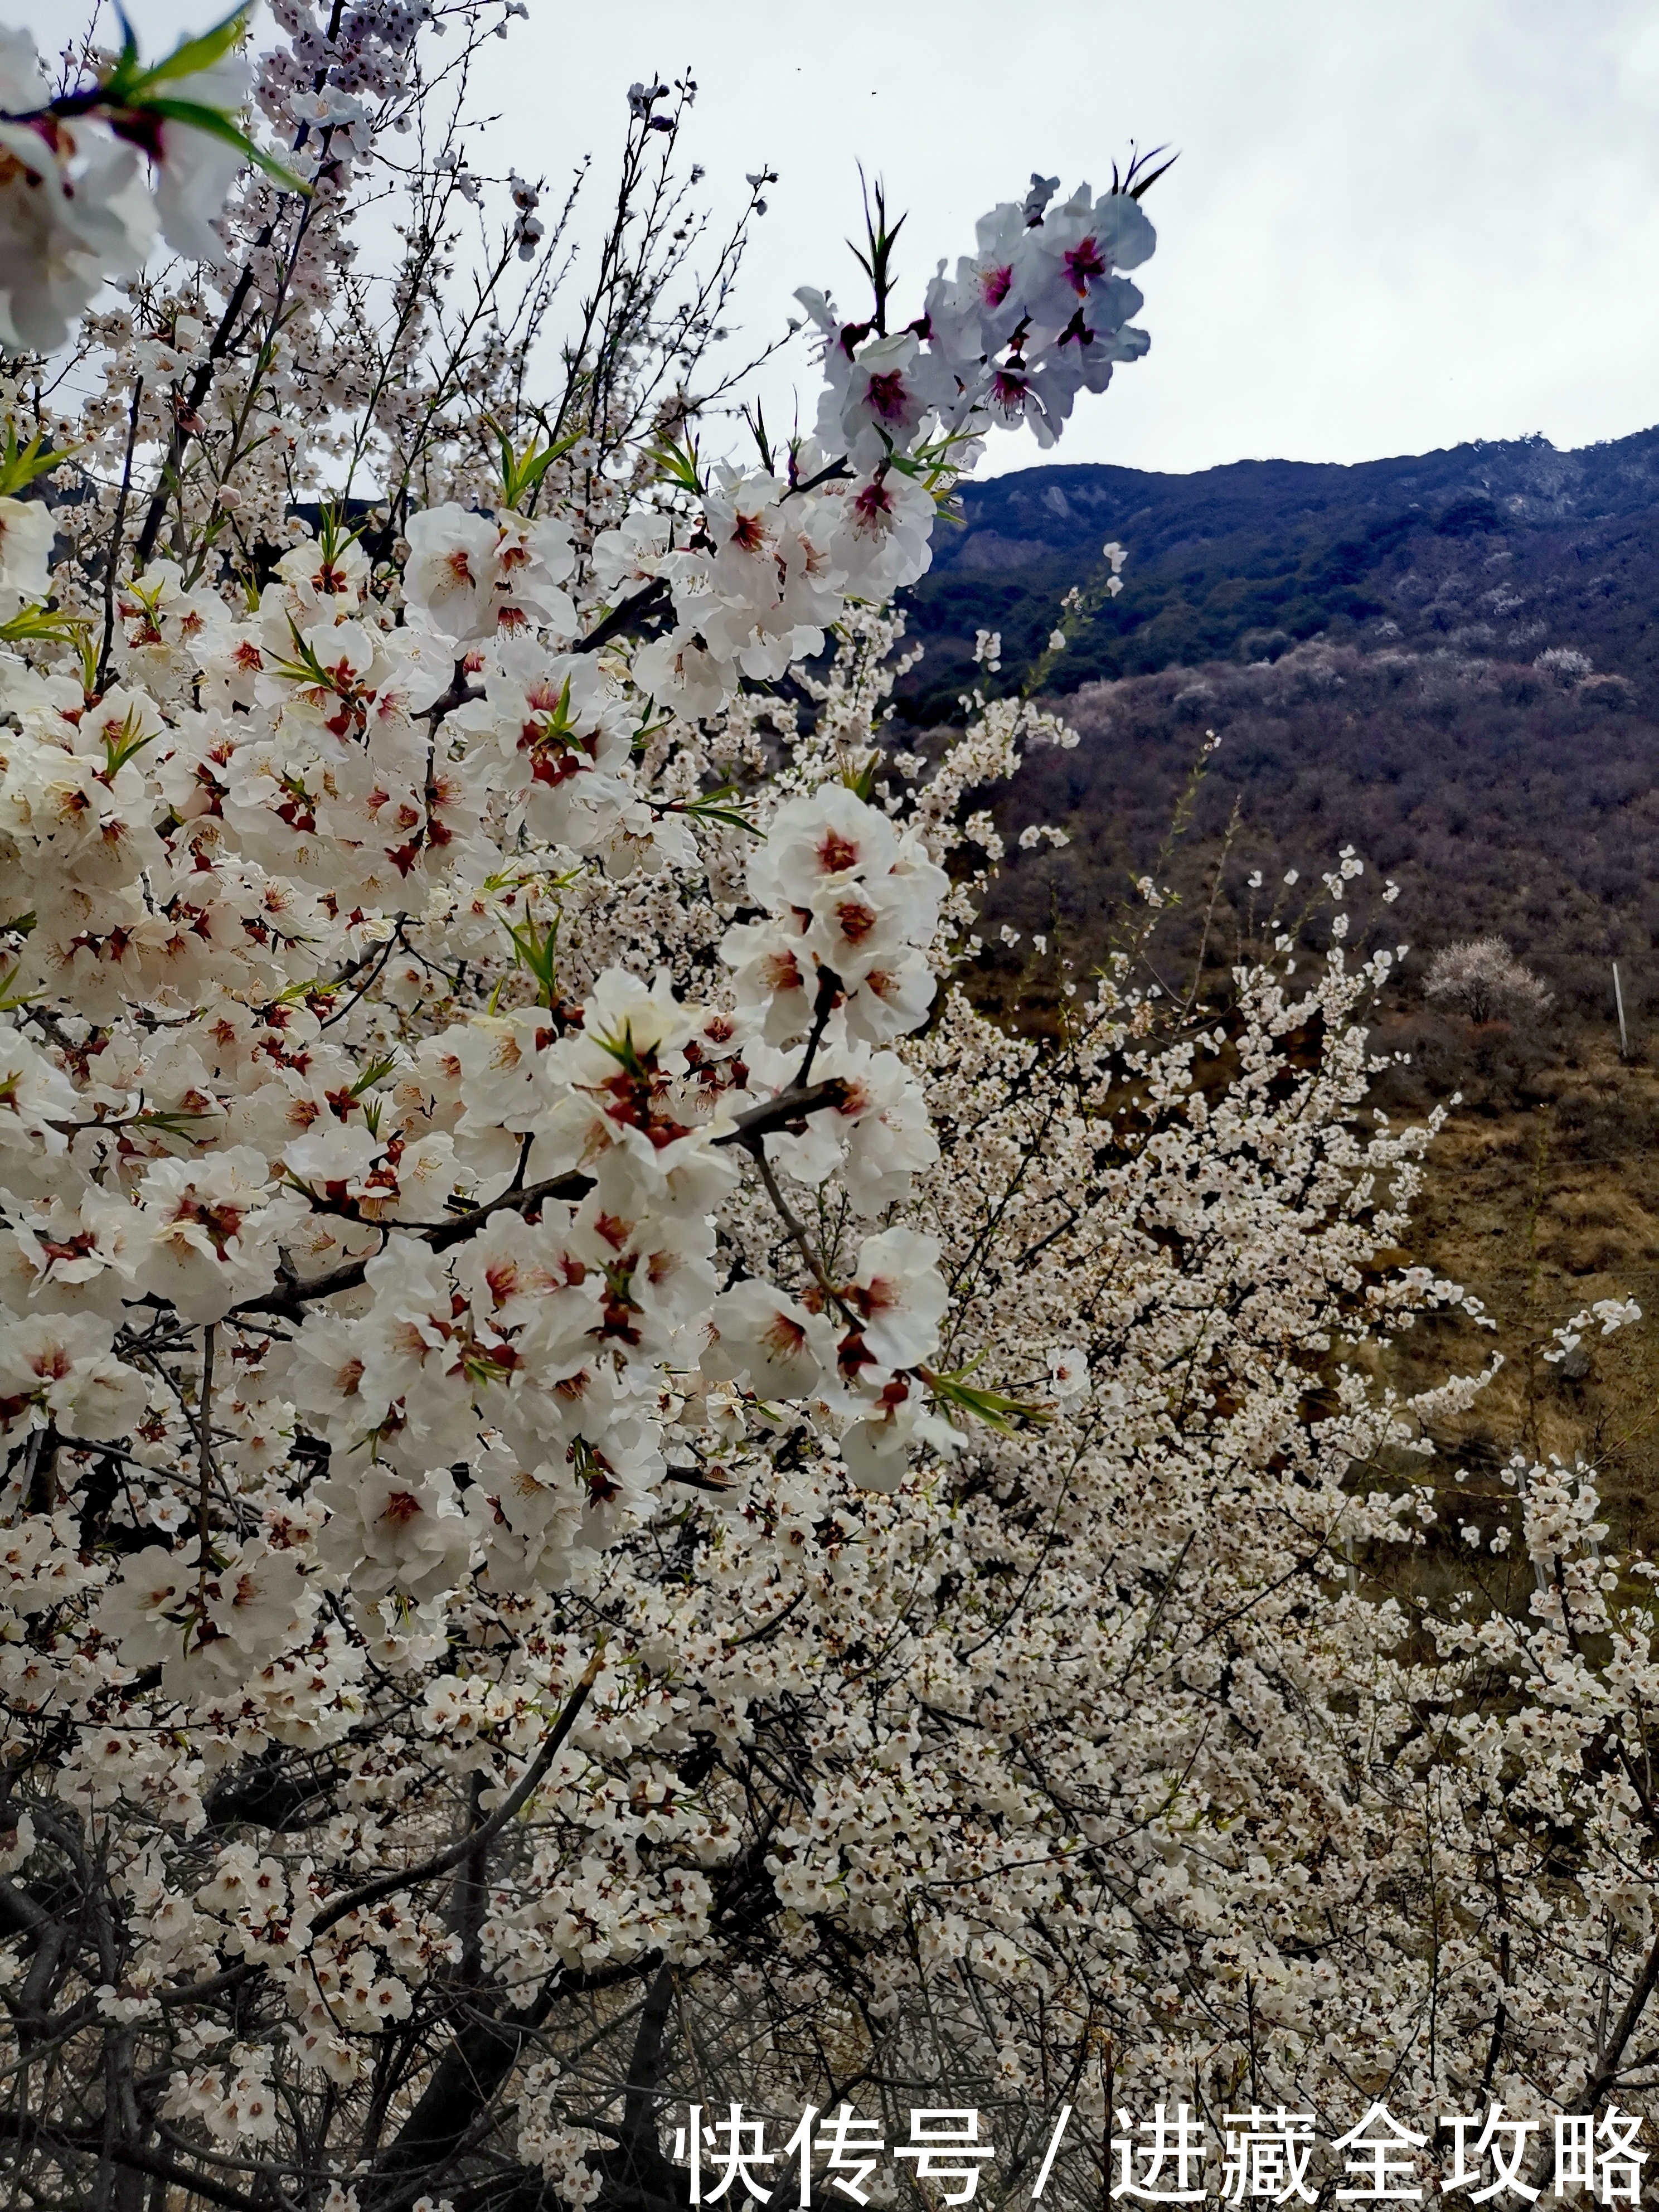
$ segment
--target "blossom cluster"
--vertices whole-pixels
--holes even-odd
[[[908,581],[982,431],[1024,421],[1043,440],[1134,355],[1146,177],[1007,203],[897,326],[894,236],[878,200],[863,320],[809,299],[823,370],[812,434],[746,466],[702,458],[704,377],[742,240],[694,270],[678,133],[696,87],[642,81],[629,93],[619,216],[580,308],[560,294],[559,215],[537,180],[485,174],[465,69],[514,9],[282,0],[269,43],[155,76],[116,57],[76,111],[28,81],[27,160],[58,131],[83,235],[131,222],[49,295],[40,258],[4,264],[37,346],[139,247],[139,155],[116,125],[209,69],[239,70],[282,167],[241,172],[185,264],[148,267],[81,318],[59,393],[8,359],[0,465],[0,1956],[16,2160],[39,2201],[125,2204],[135,2188],[299,2205],[683,2203],[699,2124],[675,2152],[672,2105],[818,2115],[812,2157],[854,2081],[868,2134],[1026,2189],[1049,2149],[1053,2083],[1079,2121],[1050,2160],[1044,2203],[1097,2204],[1123,2094],[1341,2121],[1362,2078],[1438,2111],[1622,2111],[1652,1944],[1645,1740],[1657,1648],[1588,1481],[1550,1467],[1514,1474],[1510,1513],[1532,1609],[1408,1585],[1437,1522],[1429,1437],[1474,1402],[1488,1370],[1395,1388],[1395,1340],[1470,1303],[1399,1251],[1431,1133],[1367,1121],[1365,1006],[1395,969],[1352,853],[1326,878],[1315,957],[1290,939],[1174,1010],[1121,962],[1060,992],[1054,1021],[998,1026],[958,989],[1006,823],[987,800],[1032,747],[1075,743],[1057,714],[998,688],[990,636],[957,729],[911,737],[892,715]],[[356,216],[394,173],[408,194],[396,270],[371,283]],[[988,2116],[977,2141],[912,2139],[913,2112]],[[31,204],[9,137],[3,220]]]
[[[137,1794],[164,1825],[118,1877],[136,1950],[104,1965],[100,2016],[133,2028],[164,1984],[224,1949],[282,1989],[301,2070],[344,2086],[362,2078],[362,2043],[468,1952],[417,1905],[359,1913],[349,1882],[402,1767],[398,1736],[356,1765],[358,1816],[303,1865],[233,1844],[185,1883],[170,1852],[215,1826],[214,1790],[246,1750],[355,1741],[373,1682],[424,1682],[419,1741],[485,1746],[476,1770],[525,1773],[550,1698],[628,1712],[632,1690],[513,1632],[534,1666],[476,1705],[470,1677],[440,1666],[458,1607],[551,1621],[602,1588],[620,1546],[663,1541],[687,1492],[742,1513],[757,1438],[790,1437],[816,1483],[894,1492],[920,1446],[954,1453],[940,1243],[903,1213],[939,1153],[919,1073],[897,1048],[927,1021],[967,903],[942,865],[958,836],[944,777],[928,809],[872,795],[871,732],[855,758],[800,731],[775,693],[836,630],[856,645],[893,589],[923,572],[937,508],[974,450],[846,433],[763,472],[660,467],[660,424],[628,448],[630,390],[590,405],[585,436],[504,434],[496,485],[479,477],[477,419],[433,433],[418,501],[406,473],[375,506],[295,503],[367,440],[389,471],[418,393],[338,302],[352,263],[353,191],[383,130],[417,119],[423,7],[284,3],[274,45],[245,56],[234,21],[146,70],[131,44],[54,98],[23,33],[6,34],[3,344],[53,349],[108,278],[135,280],[158,227],[185,262],[81,326],[82,415],[27,419],[10,381],[0,530],[0,1437],[11,1477],[3,1672],[14,1720],[76,1714],[58,1786],[68,1818],[105,1824]],[[270,2139],[278,2106],[268,2042],[175,2073],[164,2112],[224,2142]],[[435,204],[478,204],[482,183],[454,150],[420,171],[401,343],[437,330]],[[583,1888],[558,1884],[520,1940],[568,1951]],[[507,240],[518,261],[537,260],[539,188],[513,177]],[[631,155],[673,127],[658,85],[631,96]],[[281,148],[231,188],[254,147],[233,115],[251,98]],[[796,1218],[807,1203],[842,1224],[829,1246]],[[707,1911],[707,1893],[676,1880],[674,1916]],[[477,366],[510,385],[523,354]]]
[[[743,678],[776,678],[794,662],[817,654],[848,598],[880,602],[926,572],[936,496],[991,428],[1030,428],[1043,447],[1057,440],[1080,392],[1103,392],[1117,364],[1145,354],[1148,335],[1130,322],[1143,297],[1127,275],[1154,252],[1154,230],[1131,188],[1095,196],[1087,185],[1051,210],[1059,179],[1036,178],[1024,202],[1002,204],[977,224],[977,248],[948,280],[942,262],[916,319],[899,331],[889,331],[885,214],[869,233],[877,297],[872,317],[844,321],[824,293],[804,287],[797,295],[817,331],[823,382],[814,436],[794,444],[783,472],[722,466],[714,474],[699,532],[681,550],[671,550],[670,533],[625,527],[595,547],[616,581],[660,578],[672,592],[675,625],[635,663],[640,679],[659,701],[690,715],[716,711]]]
[[[22,29],[0,27],[0,347],[45,353],[61,346],[109,277],[137,275],[159,237],[179,256],[222,264],[228,256],[213,222],[254,144],[231,119],[249,96],[251,72],[232,47],[242,24],[234,15],[213,33],[185,42],[159,66],[142,69],[130,33],[125,50],[79,89],[53,97],[31,36]]]

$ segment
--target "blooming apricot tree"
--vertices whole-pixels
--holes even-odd
[[[945,988],[1000,845],[983,797],[1064,726],[1020,699],[969,699],[962,734],[908,751],[890,724],[898,591],[924,573],[938,514],[990,428],[1028,425],[1043,445],[1146,343],[1129,274],[1153,251],[1139,165],[1100,195],[1038,178],[898,315],[896,226],[875,196],[859,316],[803,291],[823,380],[812,434],[711,462],[724,312],[746,227],[708,242],[675,164],[690,83],[634,86],[616,214],[570,306],[570,212],[465,159],[470,58],[520,9],[280,0],[273,43],[248,51],[239,20],[157,64],[88,52],[55,93],[21,34],[3,45],[0,659],[0,1675],[9,2160],[30,2203],[472,2208],[682,2203],[671,2106],[736,2098],[768,2114],[855,2100],[895,2127],[931,2083],[1001,2115],[991,2189],[1030,2182],[1042,2092],[1088,2118],[1054,2172],[1054,2201],[1094,2203],[1121,2093],[1305,2100],[1325,2123],[1358,2077],[1534,2084],[1565,2002],[1579,2087],[1607,2088],[1605,2016],[1656,1977],[1632,1867],[1652,1827],[1632,1748],[1615,1813],[1570,1810],[1598,1871],[1550,1890],[1504,1775],[1537,1683],[1574,1678],[1547,1787],[1567,1807],[1646,1694],[1645,1629],[1625,1625],[1614,1681],[1591,1499],[1559,1475],[1530,1483],[1527,1544],[1554,1575],[1534,1627],[1453,1613],[1443,1676],[1376,1580],[1434,1516],[1409,1455],[1479,1377],[1407,1405],[1369,1379],[1379,1343],[1456,1290],[1386,1267],[1426,1134],[1356,1126],[1370,1068],[1358,1011],[1390,959],[1331,950],[1310,981],[1243,969],[1231,1007],[1164,1028],[1124,968],[1072,1001],[1054,1038],[1007,1036]],[[389,177],[409,196],[402,262],[384,285],[361,270],[353,223]],[[1490,1778],[1484,1830],[1444,1795],[1452,1751]],[[1424,1940],[1423,1899],[1457,1894],[1458,1934]]]
[[[1477,1024],[1508,1016],[1542,1016],[1553,1002],[1543,983],[1517,959],[1502,937],[1490,936],[1461,941],[1443,948],[1431,961],[1423,991],[1429,1002],[1455,1008]]]

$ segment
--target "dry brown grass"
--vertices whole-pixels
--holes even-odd
[[[1475,1520],[1512,1508],[1500,1471],[1513,1452],[1595,1465],[1618,1545],[1659,1552],[1659,1070],[1601,1054],[1545,1072],[1536,1085],[1542,1103],[1499,1112],[1457,1111],[1435,1149],[1407,1247],[1412,1257],[1461,1282],[1481,1299],[1498,1328],[1482,1331],[1461,1316],[1432,1317],[1399,1339],[1382,1365],[1397,1387],[1421,1388],[1455,1365],[1471,1367],[1501,1349],[1505,1364],[1471,1413],[1436,1437],[1440,1455],[1432,1470],[1444,1510],[1456,1502]],[[1582,1358],[1559,1367],[1543,1360],[1553,1328],[1600,1298],[1635,1297],[1648,1317],[1608,1339],[1586,1332]]]

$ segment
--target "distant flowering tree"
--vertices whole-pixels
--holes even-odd
[[[1364,1004],[1391,956],[1344,954],[1354,857],[1326,878],[1332,944],[1313,973],[1243,969],[1229,1006],[1164,1021],[1117,965],[1035,1042],[996,1030],[947,988],[1001,844],[983,795],[1065,727],[1022,699],[966,699],[963,730],[914,751],[890,727],[900,589],[925,572],[939,512],[994,425],[1056,438],[1077,399],[1138,356],[1146,167],[1063,200],[1040,178],[899,313],[892,225],[875,197],[857,315],[804,292],[823,378],[811,435],[711,461],[712,355],[751,216],[708,248],[676,163],[691,84],[634,86],[616,210],[568,305],[568,210],[471,166],[462,120],[471,54],[522,9],[283,0],[261,51],[233,22],[148,69],[130,44],[54,94],[13,33],[0,149],[7,431],[0,466],[0,1669],[6,2160],[21,2203],[376,2212],[682,2204],[702,2142],[683,2110],[747,2105],[785,2190],[860,2127],[902,2142],[919,2101],[984,2110],[987,2199],[1031,2187],[1060,2102],[1077,2113],[1043,2201],[1098,2204],[1124,2097],[1310,2112],[1327,2162],[1362,2083],[1415,2100],[1621,2095],[1652,1986],[1650,1623],[1607,1555],[1589,1486],[1521,1469],[1516,1521],[1538,1582],[1530,1618],[1463,1582],[1431,1612],[1387,1595],[1435,1516],[1412,1455],[1481,1377],[1401,1402],[1365,1363],[1456,1287],[1378,1259],[1402,1232],[1428,1132],[1364,1127]],[[355,217],[392,182],[408,192],[401,263],[384,283],[359,265]],[[1053,640],[1116,586],[1120,548]]]
[[[1550,677],[1565,690],[1571,690],[1582,684],[1593,674],[1593,663],[1589,657],[1573,648],[1559,647],[1547,649],[1535,657],[1533,666]]]
[[[1439,951],[1430,962],[1423,992],[1431,1002],[1457,1009],[1476,1025],[1500,1018],[1542,1014],[1554,1003],[1552,995],[1539,978],[1518,962],[1503,938],[1492,935],[1457,942]]]

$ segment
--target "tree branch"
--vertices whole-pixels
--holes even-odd
[[[507,1210],[526,1212],[550,1200],[576,1203],[592,1188],[592,1178],[577,1170],[517,1189],[509,1188],[494,1199],[448,1221],[414,1231],[433,1250],[441,1251],[469,1238],[498,1212]],[[830,1079],[803,1089],[793,1088],[734,1116],[732,1127],[712,1139],[714,1146],[752,1145],[758,1138],[820,1110],[839,1107],[846,1101],[846,1085],[839,1079]],[[362,1285],[369,1255],[306,1281],[292,1277],[231,1307],[225,1319],[269,1313],[298,1322],[309,1304]]]
[[[468,1238],[496,1212],[504,1210],[526,1212],[550,1199],[577,1201],[592,1188],[592,1179],[578,1172],[567,1173],[517,1191],[508,1191],[483,1206],[417,1233],[428,1248],[441,1251]],[[367,1258],[346,1263],[307,1282],[295,1279],[238,1303],[225,1317],[230,1319],[246,1314],[273,1313],[296,1322],[302,1319],[307,1304],[360,1286],[366,1279]]]
[[[614,607],[592,631],[576,641],[572,650],[582,653],[594,652],[638,622],[667,607],[671,601],[670,587],[665,579],[656,578]]]
[[[482,1851],[516,1816],[537,1790],[571,1730],[604,1662],[603,1645],[593,1655],[538,1753],[514,1790],[487,1821],[419,1865],[385,1875],[331,1900],[311,1923],[313,1936],[318,1936],[355,1911],[363,1909],[404,1889],[446,1874],[475,1852]]]
[[[799,1090],[809,1082],[813,1064],[831,1012],[842,988],[842,981],[833,969],[824,967],[820,969],[812,1024],[802,1063],[791,1089]]]
[[[675,2168],[663,2156],[658,2143],[657,2124],[661,2079],[667,2054],[667,2029],[675,1990],[675,1969],[665,1961],[659,1968],[647,1996],[635,2037],[626,2085],[623,2122],[617,2149],[605,2158],[605,2179],[612,2189],[656,2193],[671,2204],[674,2200]]]

